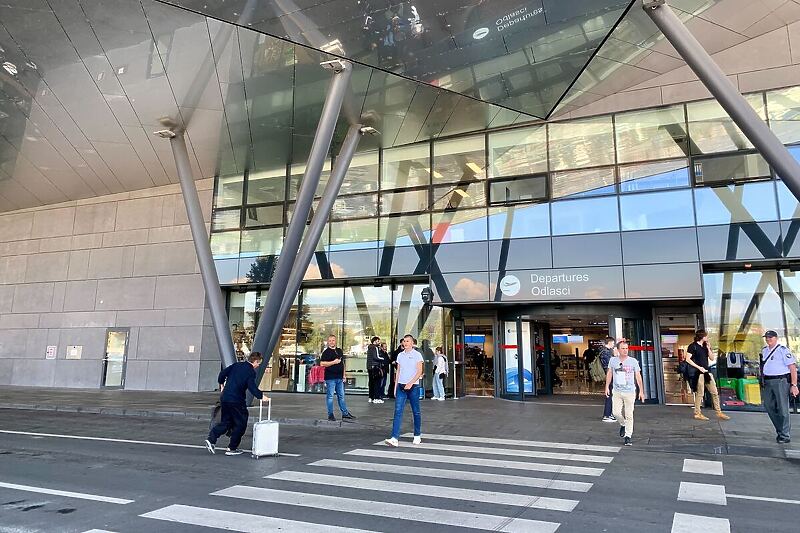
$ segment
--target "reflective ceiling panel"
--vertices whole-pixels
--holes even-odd
[[[598,47],[620,19],[632,0],[428,0],[424,2],[372,0],[277,0],[266,2],[255,0],[228,0],[220,3],[203,0],[158,0],[362,63],[379,69],[535,116],[544,117],[550,112]]]

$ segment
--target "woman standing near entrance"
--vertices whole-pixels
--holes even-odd
[[[688,348],[686,358],[687,363],[696,370],[695,375],[691,377],[691,385],[695,393],[694,402],[694,418],[698,420],[708,420],[708,418],[702,414],[701,408],[706,387],[712,396],[713,406],[719,419],[726,420],[730,418],[721,411],[719,396],[714,378],[709,370],[711,354],[708,343],[707,333],[703,330],[699,330],[695,333],[694,341]]]
[[[448,373],[448,365],[446,356],[443,353],[442,346],[436,348],[436,354],[434,363],[433,389],[434,393],[433,400],[445,401],[444,382]]]

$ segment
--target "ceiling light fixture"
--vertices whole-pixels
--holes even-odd
[[[466,162],[466,166],[476,174],[479,174],[483,172],[483,168],[482,170],[476,163],[472,162],[468,162],[467,164]]]

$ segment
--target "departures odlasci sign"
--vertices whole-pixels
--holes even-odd
[[[493,272],[491,280],[493,293],[496,301],[524,301],[539,300],[543,301],[621,299],[625,297],[622,267],[595,267],[589,268],[549,269],[545,270],[523,270],[507,271],[498,281],[498,273]]]

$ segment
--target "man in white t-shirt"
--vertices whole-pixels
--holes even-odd
[[[406,399],[410,403],[414,422],[414,431],[413,444],[421,444],[421,429],[420,398],[418,381],[423,376],[423,357],[414,347],[414,338],[410,335],[405,335],[402,340],[403,351],[398,354],[395,384],[395,408],[393,425],[391,437],[385,440],[386,444],[395,447],[399,445],[398,440],[400,433]]]
[[[633,420],[633,415],[636,396],[636,386],[638,385],[640,401],[645,401],[641,371],[638,361],[628,356],[628,342],[621,341],[616,344],[616,355],[610,359],[606,376],[606,396],[612,396],[612,408],[613,414],[620,424],[620,437],[624,437],[624,446],[632,446]],[[613,381],[613,391],[610,389]]]

